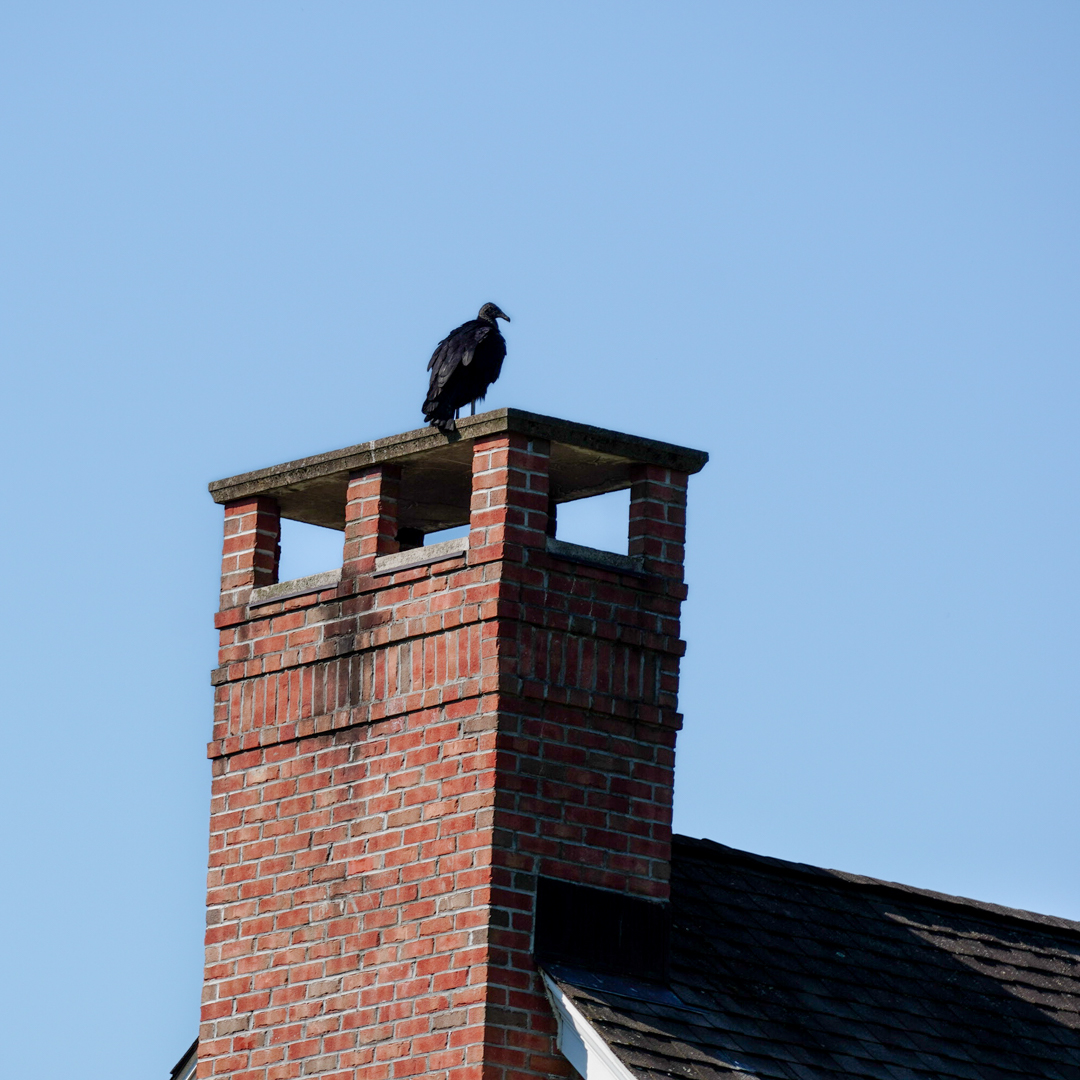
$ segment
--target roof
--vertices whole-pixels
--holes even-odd
[[[431,531],[462,525],[469,521],[473,439],[509,431],[551,442],[550,470],[552,494],[559,503],[627,488],[631,485],[630,468],[633,464],[653,465],[692,474],[701,470],[708,460],[707,452],[506,407],[457,420],[458,433],[448,436],[431,426],[211,482],[208,489],[217,503],[260,495],[278,499],[283,517],[342,530],[349,473],[371,465],[390,462],[402,465],[399,525]]]
[[[191,1080],[195,1075],[197,1064],[198,1038],[196,1038],[170,1072],[170,1080]]]
[[[1080,924],[738,851],[709,841],[675,837],[672,865],[670,984],[666,987],[562,968],[548,968],[560,990],[619,1060],[603,1074],[650,1079],[663,1077],[810,1080],[868,1077],[880,1080],[1018,1080],[1022,1078],[1080,1080]]]

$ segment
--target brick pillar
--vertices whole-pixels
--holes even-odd
[[[541,548],[545,547],[548,520],[550,444],[545,440],[530,439],[520,434],[501,434],[478,439],[474,442],[470,534],[470,562],[480,562],[503,557],[520,563],[523,547]]]
[[[347,492],[343,576],[348,578],[374,571],[376,556],[399,551],[397,531],[398,505],[401,471],[398,465],[384,464],[369,467],[350,476]]]
[[[276,583],[280,553],[280,513],[277,501],[272,498],[262,496],[226,503],[221,580],[221,610],[230,609],[246,603],[252,589]]]
[[[633,466],[629,523],[629,555],[645,557],[648,572],[681,580],[683,576],[686,515],[687,474],[681,472],[648,465]]]

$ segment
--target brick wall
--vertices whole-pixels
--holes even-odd
[[[395,550],[397,475],[391,465],[358,473],[349,486],[342,582],[333,589],[251,607],[251,588],[276,580],[276,507],[266,498],[228,506],[215,709],[206,974],[198,1076],[270,1080],[311,1076],[373,1080],[386,1077],[486,1078],[565,1077],[573,1073],[553,1046],[554,1022],[530,957],[536,875],[559,877],[658,899],[666,898],[675,745],[685,475],[641,466],[632,478],[631,550],[645,559],[641,575],[596,568],[546,554],[548,444],[506,433],[475,441],[469,552],[433,565],[379,575],[375,557]]]

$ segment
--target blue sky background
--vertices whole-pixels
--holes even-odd
[[[512,315],[506,371],[488,400],[707,448],[713,462],[692,482],[678,829],[761,852],[1080,919],[1077,512],[1077,139],[1080,9],[1074,2],[587,2],[508,3],[36,2],[0,6],[0,311],[4,504],[2,597],[5,965],[0,1070],[6,1076],[162,1079],[197,1030],[214,633],[221,513],[204,491],[209,480],[417,426],[426,359],[438,338],[490,298]],[[285,537],[287,575],[333,566],[338,540],[295,528]],[[561,519],[567,539],[620,543],[619,509],[600,506]]]

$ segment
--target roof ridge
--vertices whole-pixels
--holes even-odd
[[[1080,937],[1080,922],[955,895],[947,894],[890,881],[761,855],[725,845],[707,838],[696,838],[673,833],[673,843],[723,857],[726,861],[746,864],[792,876],[801,876],[887,895],[900,895],[908,899],[916,898],[968,913],[975,911],[1025,925],[1035,925]]]

